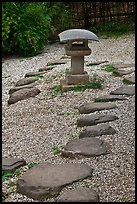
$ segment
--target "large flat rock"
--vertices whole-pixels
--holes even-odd
[[[109,61],[105,60],[103,61],[99,61],[91,62],[87,64],[86,65],[86,66],[90,66],[97,65],[108,62]]]
[[[34,87],[32,88],[27,88],[21,89],[11,94],[9,99],[8,102],[9,106],[11,104],[13,104],[21,100],[23,100],[27,99],[31,97],[34,97],[40,93],[40,90],[38,88]]]
[[[94,99],[95,102],[107,102],[112,101],[123,100],[127,100],[127,98],[124,98],[126,97],[119,95],[121,96],[117,95],[104,95],[106,96],[101,96],[97,98]]]
[[[79,135],[79,138],[90,137],[92,137],[104,135],[111,135],[116,133],[115,129],[113,128],[108,124],[97,124],[99,125],[91,126],[87,127],[82,130]]]
[[[43,163],[45,164],[40,164],[32,168],[25,173],[24,174],[17,182],[17,192],[27,196],[34,199],[41,200],[45,197],[51,197],[55,195],[56,193],[60,192],[62,188],[68,184],[70,184],[81,179],[87,178],[92,176],[92,171],[93,171],[87,164],[74,163],[54,164],[48,163]]]
[[[110,94],[121,95],[134,95],[135,93],[135,86],[124,85],[111,92],[110,93]]]
[[[58,199],[57,197],[56,202],[99,202],[99,195],[96,193],[97,192],[89,188],[81,187],[76,187],[75,189],[67,190],[62,193],[62,195],[58,196]]]
[[[2,170],[6,172],[14,171],[16,169],[22,166],[26,165],[26,161],[24,159],[14,158],[13,157],[9,158],[4,158],[3,156],[2,161]]]
[[[105,115],[103,114],[91,114],[93,115],[88,115],[84,117],[81,117],[77,119],[77,125],[78,127],[89,126],[95,125],[99,123],[103,123],[111,121],[118,119],[118,117],[114,115],[110,114]]]
[[[44,73],[45,75],[46,71],[40,71],[42,72],[39,71],[37,72],[29,72],[25,74],[25,77],[36,77],[37,76],[38,77],[43,76]]]
[[[132,68],[128,69],[117,69],[113,72],[119,75],[120,76],[126,75],[130,74],[136,70]]]
[[[85,114],[92,113],[96,111],[98,111],[106,109],[112,109],[117,108],[116,104],[115,103],[105,102],[107,103],[102,102],[104,103],[98,102],[95,103],[93,102],[85,104],[84,104],[79,107],[78,109],[81,114]]]
[[[48,67],[44,67],[39,69],[39,72],[48,71],[49,71],[55,68],[55,66],[50,66]]]
[[[15,86],[22,86],[33,83],[34,82],[38,80],[38,78],[34,77],[28,77],[30,78],[26,78],[20,79],[20,80],[16,82]]]
[[[124,64],[120,63],[118,64],[113,64],[113,67],[117,69],[125,68],[134,67],[135,67],[135,64],[134,63],[128,64]]]
[[[128,76],[128,75],[124,77],[123,82],[126,83],[124,82],[128,83],[135,84],[135,72],[132,76]]]
[[[68,62],[68,60],[63,59],[60,59],[56,60],[52,60],[47,63],[47,66],[51,65],[55,65],[64,64]]]
[[[61,154],[62,156],[67,157],[73,158],[81,156],[85,156],[89,157],[98,156],[110,153],[110,146],[105,142],[104,141],[94,137],[88,137],[84,138],[71,140],[68,142],[64,148],[64,149]]]
[[[20,86],[16,86],[10,89],[9,92],[10,95],[15,92],[21,89],[28,88],[33,88],[36,84],[34,82],[33,84],[29,84]]]

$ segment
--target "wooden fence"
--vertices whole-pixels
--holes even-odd
[[[93,25],[95,24],[102,23],[118,21],[122,21],[126,20],[126,21],[131,19],[133,20],[135,16],[135,2],[69,2],[68,4],[72,10],[73,12],[73,23],[76,29],[77,28],[89,28]]]

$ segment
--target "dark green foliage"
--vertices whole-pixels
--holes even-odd
[[[50,34],[56,31],[61,31],[66,29],[70,27],[71,25],[70,21],[71,17],[69,8],[62,2],[2,2],[2,48],[3,54],[17,53],[27,57],[33,56],[43,51],[43,49],[48,42],[49,34]]]

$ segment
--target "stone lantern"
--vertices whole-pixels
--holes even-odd
[[[66,73],[65,79],[61,79],[60,82],[60,84],[62,91],[66,91],[71,90],[74,86],[75,85],[84,84],[88,82],[89,82],[89,76],[87,72],[85,71],[84,70],[84,56],[90,55],[91,54],[91,50],[88,46],[88,40],[99,41],[98,37],[92,32],[89,31],[84,29],[68,29],[70,30],[63,31],[63,32],[59,34],[60,42],[65,42],[67,43],[65,47],[65,49],[66,55],[71,56],[71,70],[67,72]]]

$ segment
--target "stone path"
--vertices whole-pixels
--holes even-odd
[[[119,119],[117,116],[110,114],[92,114],[93,112],[102,110],[107,109],[107,110],[112,109],[117,107],[112,101],[122,100],[126,100],[127,98],[120,95],[130,95],[135,94],[135,85],[124,85],[109,93],[111,94],[99,97],[94,99],[94,102],[90,103],[84,104],[78,108],[80,114],[88,114],[85,116],[81,116],[77,120],[77,127],[85,127],[79,134],[79,139],[75,139],[68,141],[61,153],[61,157],[66,157],[73,158],[81,156],[85,156],[89,157],[98,156],[106,154],[111,153],[111,149],[109,144],[100,139],[96,138],[97,136],[115,134],[116,130],[110,126],[107,122]],[[39,164],[25,172],[22,177],[18,179],[17,184],[17,192],[37,200],[45,200],[49,197],[53,197],[63,189],[67,185],[85,178],[92,177],[93,169],[85,164],[74,163],[56,164],[46,163],[42,163],[44,164]],[[30,97],[33,97],[40,93],[40,90],[34,87],[36,85],[35,81],[40,80],[36,76],[45,74],[47,71],[52,70],[55,66],[41,68],[38,72],[27,73],[24,78],[15,83],[15,87],[11,88],[9,92],[10,97],[7,104],[12,104],[18,102],[16,101],[24,100]],[[55,202],[99,202],[99,196],[96,192],[91,189],[79,187],[77,187],[74,189],[65,191],[58,196],[57,197]],[[3,171],[13,171],[18,168],[27,164],[23,159],[9,158],[2,158],[2,167]],[[47,63],[47,66],[52,65],[59,64],[68,62],[66,60],[62,59],[53,61]],[[127,75],[129,70],[126,71],[128,72],[124,71],[127,76],[124,79],[131,83],[135,83],[135,73],[132,77]],[[131,67],[135,66],[132,64],[125,65],[121,64],[117,64],[113,66],[118,69]],[[104,62],[96,62],[96,64],[102,63]]]

